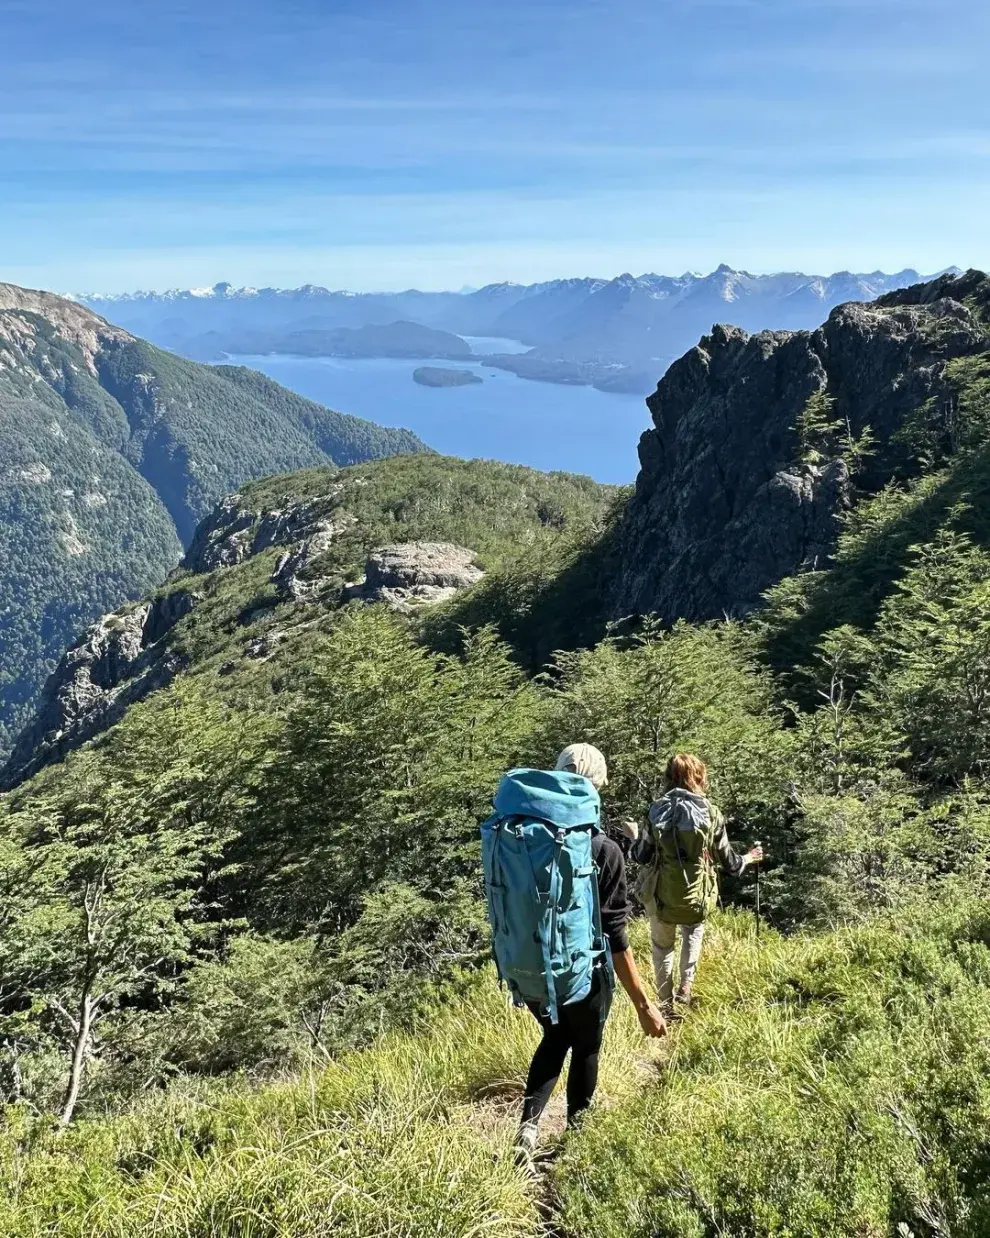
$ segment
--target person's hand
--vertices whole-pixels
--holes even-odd
[[[619,821],[618,827],[627,838],[634,842],[637,841],[639,833],[639,827],[636,821],[630,818],[626,818]]]
[[[762,845],[758,844],[747,853],[746,859],[748,865],[759,863],[764,859],[764,853]]]
[[[660,1012],[650,1001],[637,1008],[637,1012],[641,1028],[646,1036],[652,1038],[663,1038],[667,1032],[666,1022]]]

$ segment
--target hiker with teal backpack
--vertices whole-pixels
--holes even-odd
[[[494,813],[481,827],[486,894],[497,969],[517,1005],[528,1007],[544,1032],[529,1069],[517,1147],[519,1160],[530,1161],[536,1146],[540,1118],[558,1080],[568,1051],[572,1053],[567,1082],[568,1126],[572,1126],[590,1104],[597,1082],[599,1056],[616,975],[635,1005],[644,1033],[658,1038],[666,1032],[664,1021],[644,990],[627,940],[626,925],[630,914],[622,849],[601,830],[599,789],[608,781],[604,756],[589,744],[576,744],[561,752],[554,771],[517,769],[505,774],[494,797]]]
[[[623,822],[623,830],[634,840],[631,857],[642,866],[635,893],[646,910],[650,925],[655,973],[661,1010],[670,1013],[675,1001],[685,1007],[690,1004],[692,987],[701,952],[706,916],[715,908],[718,898],[717,864],[735,877],[764,858],[759,844],[740,856],[729,842],[723,814],[708,798],[708,774],[706,764],[692,754],[680,753],[671,758],[666,771],[667,792],[648,809],[649,828],[640,836],[635,822]],[[674,954],[678,934],[681,939],[679,986],[675,995],[673,987]]]

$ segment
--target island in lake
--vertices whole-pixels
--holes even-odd
[[[463,369],[450,369],[435,367],[420,367],[415,369],[412,376],[414,381],[422,385],[430,387],[455,387],[474,384],[483,382],[483,378],[472,371]]]

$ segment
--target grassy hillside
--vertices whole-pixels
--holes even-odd
[[[463,994],[444,1009],[426,1008],[411,1029],[293,1081],[260,1088],[214,1083],[175,1091],[167,1100],[143,1101],[113,1120],[86,1120],[66,1136],[38,1135],[28,1148],[16,1119],[0,1143],[5,1189],[0,1221],[10,1238],[129,1234],[379,1238],[432,1236],[684,1238],[719,1233],[796,1238],[947,1233],[974,1238],[986,1232],[990,1045],[988,912],[964,903],[953,908],[817,937],[754,937],[751,918],[729,915],[717,923],[697,982],[698,1006],[667,1042],[653,1047],[643,1040],[629,1004],[619,998],[606,1038],[598,1107],[580,1133],[550,1139],[551,1154],[535,1182],[513,1167],[509,1150],[535,1026],[527,1014],[511,1010],[489,980],[462,979]]]
[[[243,368],[199,366],[136,340],[76,304],[51,295],[0,284],[0,539],[4,568],[0,586],[0,759],[30,715],[42,684],[66,646],[96,617],[162,581],[198,522],[221,496],[253,477],[315,464],[348,464],[397,452],[425,450],[422,443],[407,431],[387,429],[320,407]]]
[[[187,569],[159,590],[191,599],[156,641],[182,664],[170,685],[132,706],[102,737],[0,798],[0,1091],[6,1103],[0,1162],[7,1184],[0,1229],[13,1235],[149,1233],[236,1236],[544,1235],[548,1238],[946,1238],[979,1238],[988,1231],[990,1019],[990,553],[981,513],[986,445],[983,371],[969,359],[938,377],[957,385],[951,406],[921,407],[887,436],[885,460],[901,460],[880,493],[862,493],[851,468],[843,535],[835,559],[783,581],[763,611],[743,621],[664,625],[653,615],[605,626],[618,495],[579,479],[418,455],[245,485],[198,532]],[[644,815],[671,751],[700,753],[735,843],[765,842],[761,933],[755,933],[752,878],[725,882],[690,1012],[665,1045],[648,1050],[621,995],[608,1030],[600,1107],[530,1182],[506,1157],[535,1025],[495,993],[480,889],[478,831],[500,773],[514,765],[545,766],[574,739],[598,744],[610,760],[604,823]],[[390,541],[436,538],[468,545],[488,575],[433,609],[402,611],[344,596],[370,550]],[[824,467],[855,465],[871,447],[864,428],[842,434],[820,392],[791,429]]]

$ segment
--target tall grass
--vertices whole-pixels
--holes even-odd
[[[151,1097],[124,1116],[85,1121],[62,1137],[13,1116],[0,1140],[0,1233],[11,1238],[160,1235],[164,1238],[532,1238],[550,1232],[579,1238],[870,1237],[911,1232],[918,1238],[990,1234],[990,909],[967,905],[814,938],[755,937],[746,918],[726,915],[713,926],[696,989],[699,1003],[666,1046],[647,1044],[621,995],[608,1028],[597,1111],[579,1133],[566,1139],[547,1183],[535,1185],[513,1167],[509,1151],[523,1079],[537,1031],[528,1015],[510,1010],[489,976],[474,982],[459,1005],[437,1012],[418,1034],[385,1036],[375,1047],[291,1083],[256,1089],[214,1083]]]
[[[929,909],[922,914],[816,938],[754,940],[741,918],[723,919],[697,987],[699,1003],[679,1033],[676,1048],[658,1085],[596,1121],[569,1143],[554,1173],[565,1230],[598,1238],[707,1238],[711,1235],[764,1236],[984,1235],[990,1232],[990,949],[990,912],[984,907]]]

